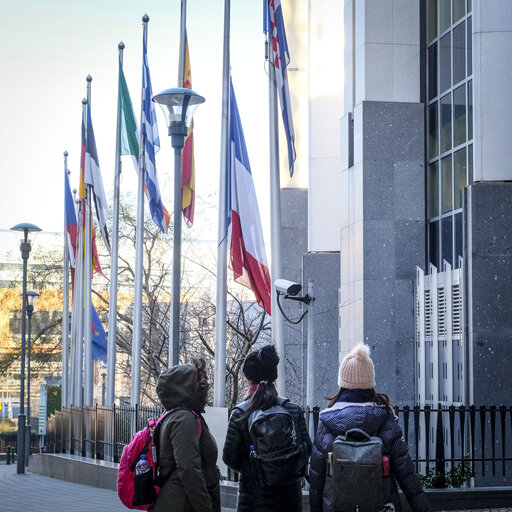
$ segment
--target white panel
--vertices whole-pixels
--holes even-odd
[[[366,0],[365,17],[365,42],[370,43],[391,44],[393,39],[393,0]]]
[[[365,46],[365,70],[364,97],[360,100],[373,101],[393,101],[393,76],[392,72],[393,68],[393,45],[384,45],[373,43],[367,43]]]
[[[420,9],[419,2],[408,0],[393,0],[392,40],[394,44],[414,45],[419,46],[420,42]]]
[[[402,102],[420,102],[420,58],[418,46],[406,45],[399,45],[395,44],[393,47],[392,86],[392,100]]]

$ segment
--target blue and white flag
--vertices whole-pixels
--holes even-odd
[[[152,97],[152,89],[149,69],[148,65],[146,41],[143,38],[142,94],[141,121],[141,133],[143,134],[145,142],[145,167],[146,171],[145,178],[146,192],[148,199],[151,215],[154,221],[165,234],[166,234],[170,220],[170,216],[163,204],[160,192],[155,161],[155,154],[160,148],[160,144],[156,116],[153,102],[151,101]]]
[[[290,57],[287,44],[286,36],[281,4],[281,0],[268,0],[268,8],[270,24],[271,40],[271,58],[275,69],[276,79],[288,149],[288,156],[290,176],[293,176],[294,168],[294,163],[296,158],[295,145],[295,138],[292,115],[289,87],[286,68],[290,61]]]
[[[91,302],[92,330],[92,359],[101,360],[106,363],[107,361],[107,335],[100,320],[99,316],[93,304]]]
[[[87,128],[85,154],[84,183],[91,185],[98,223],[103,241],[110,254],[110,243],[107,230],[107,219],[109,212],[107,201],[105,194],[99,165],[99,161],[96,146],[94,133],[89,104],[87,107]]]

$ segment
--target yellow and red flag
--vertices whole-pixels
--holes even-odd
[[[193,131],[193,121],[192,119],[182,152],[181,169],[181,205],[184,218],[188,227],[192,226],[194,218],[195,200],[195,171],[194,154]],[[188,44],[188,40],[186,37],[185,42],[185,59],[184,88],[192,89],[191,78],[191,73]]]

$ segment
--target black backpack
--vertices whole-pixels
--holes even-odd
[[[347,431],[345,435],[338,435],[334,442],[332,452],[328,452],[328,460],[326,484],[326,493],[336,512],[378,512],[382,510],[385,504],[385,500],[390,497],[390,476],[389,459],[383,453],[383,441],[378,437],[372,437],[362,430],[357,428]]]
[[[262,487],[269,487],[284,486],[292,483],[306,474],[308,455],[307,448],[298,431],[293,416],[282,406],[289,400],[278,397],[277,404],[268,409],[253,411],[248,419],[248,429],[251,442],[250,453],[250,461],[255,482]],[[245,412],[249,405],[249,400],[236,406]]]

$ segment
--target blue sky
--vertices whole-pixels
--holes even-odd
[[[118,1],[0,0],[0,135],[1,161],[0,170],[4,186],[0,188],[0,229],[7,229],[18,222],[33,222],[46,231],[61,231],[63,224],[63,151],[68,150],[72,188],[77,187],[80,153],[81,100],[86,95],[85,78],[89,73],[92,77],[92,116],[106,195],[111,193],[113,186],[117,93],[117,44],[122,40],[125,44],[124,69],[137,117],[140,109],[142,14],[149,14],[148,55],[154,93],[177,85],[180,0]],[[216,240],[219,164],[223,16],[224,0],[188,0],[187,18],[193,89],[207,99],[195,113],[196,185],[198,200],[195,223],[191,236]],[[261,14],[262,0],[235,0],[231,8],[231,68],[260,206],[265,238],[269,242],[268,167],[268,128],[267,84]],[[157,106],[157,112],[162,148],[157,155],[157,166],[164,202],[172,212],[172,175],[173,157],[163,115]],[[135,192],[136,180],[131,159],[124,157],[121,193]],[[210,203],[214,209],[206,213],[201,205]]]

